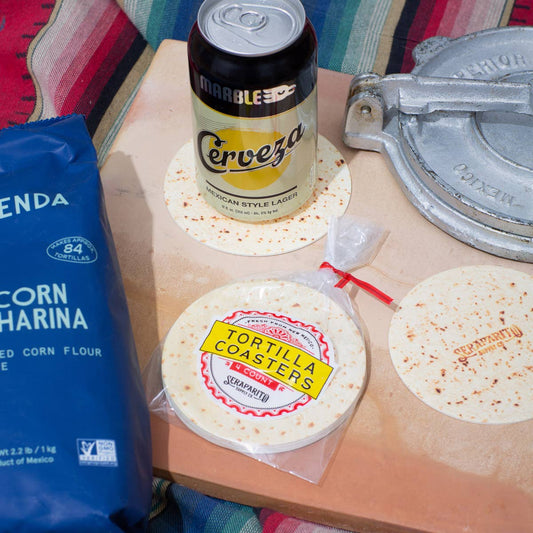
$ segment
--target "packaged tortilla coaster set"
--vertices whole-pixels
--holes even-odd
[[[151,500],[151,446],[148,414],[121,277],[105,209],[94,147],[81,116],[74,115],[0,130],[0,240],[3,249],[0,270],[0,381],[2,388],[0,443],[0,531],[24,531],[82,532],[144,531]]]
[[[237,451],[312,482],[319,482],[365,387],[367,371],[367,359],[364,335],[347,293],[339,285],[338,269],[349,270],[365,264],[379,240],[380,231],[370,226],[363,227],[346,217],[331,221],[324,267],[313,271],[238,280],[201,296],[180,315],[144,371],[150,409],[172,424],[183,424],[202,437],[218,445]]]

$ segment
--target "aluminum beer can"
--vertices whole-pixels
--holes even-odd
[[[239,220],[255,222],[279,218],[294,212],[308,200],[315,186],[317,169],[317,42],[315,32],[299,0],[205,0],[199,10],[197,20],[189,35],[188,54],[193,106],[193,135],[196,163],[196,178],[199,190],[207,202],[222,214]]]

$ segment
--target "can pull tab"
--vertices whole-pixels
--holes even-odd
[[[251,8],[246,8],[237,4],[231,4],[222,9],[219,15],[221,23],[241,30],[250,31],[256,31],[262,29],[267,23],[267,17],[265,14]]]
[[[353,78],[350,86],[345,115],[344,141],[348,146],[371,149],[377,149],[373,137],[380,134],[383,128],[384,115],[391,112],[399,112],[416,115],[432,113],[436,111],[457,112],[503,111],[533,115],[532,88],[531,83],[521,83],[453,78],[425,77],[408,74],[393,74],[382,77],[376,74],[371,73],[359,75]],[[368,142],[363,141],[368,136]],[[362,143],[357,140],[363,138]]]

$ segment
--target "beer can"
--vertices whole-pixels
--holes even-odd
[[[196,163],[196,178],[199,190],[207,202],[222,214],[240,220],[254,222],[270,220],[291,214],[304,204],[312,194],[316,182],[317,164],[317,42],[315,32],[299,0],[205,0],[200,7],[196,21],[189,35],[188,54],[193,106],[193,135]]]

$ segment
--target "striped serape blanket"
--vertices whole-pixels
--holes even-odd
[[[35,120],[73,113],[83,113],[102,162],[118,130],[139,85],[161,41],[168,38],[186,40],[201,0],[0,0],[0,128]],[[382,74],[410,71],[413,67],[412,50],[420,41],[435,35],[454,37],[492,27],[533,24],[533,0],[302,0],[316,31],[319,42],[319,67],[352,74],[371,71]],[[153,508],[149,527],[151,532],[304,533],[337,531],[332,528],[309,523],[269,509],[257,509],[208,497],[188,488],[160,479],[154,479]]]
[[[118,129],[145,71],[161,41],[168,38],[186,40],[202,0],[24,0],[0,0],[0,127],[76,112],[86,116],[88,127],[102,162]],[[303,0],[306,11],[316,30],[319,42],[319,67],[353,74],[370,70],[379,74],[410,71],[413,67],[412,50],[418,42],[435,35],[454,37],[491,27],[533,24],[533,0]]]

